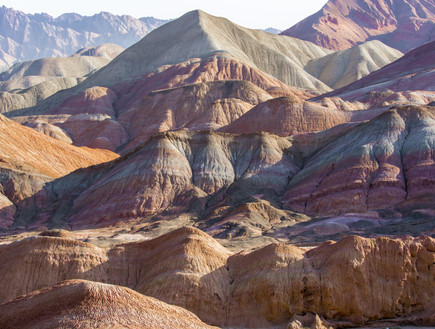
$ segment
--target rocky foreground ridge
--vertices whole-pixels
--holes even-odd
[[[99,284],[76,281],[57,284],[61,280],[77,279],[108,283],[132,288],[138,292],[184,308],[194,313],[204,322],[218,326],[251,328],[284,327],[298,316],[310,313],[317,314],[332,324],[341,326],[360,325],[376,321],[395,318],[394,322],[421,325],[434,323],[435,241],[429,237],[393,239],[388,238],[366,239],[354,236],[338,242],[328,242],[308,251],[288,244],[273,244],[251,252],[231,253],[205,233],[193,228],[182,228],[153,240],[119,245],[112,248],[102,248],[72,239],[45,236],[30,238],[0,247],[2,286],[0,292],[2,318],[0,324],[7,329],[14,323],[28,324],[31,319],[43,324],[45,320],[55,322],[57,314],[69,314],[64,323],[75,323],[85,328],[111,320],[121,323],[129,318],[135,326],[145,319],[152,321],[161,314],[167,319],[159,319],[160,326],[165,327],[166,321],[179,321],[182,328],[184,321],[200,326],[199,322],[188,313],[140,295],[128,289]],[[53,305],[42,318],[36,315],[43,301]],[[63,290],[68,294],[59,306],[54,303]],[[123,311],[127,300],[133,304]],[[128,318],[119,319],[121,313]],[[28,294],[13,300],[17,295]]]

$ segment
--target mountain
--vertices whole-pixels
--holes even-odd
[[[7,70],[0,74],[0,91],[10,91],[18,89],[26,89],[36,85],[42,82],[58,78],[75,78],[80,81],[78,78],[83,78],[108,64],[110,60],[105,58],[85,56],[70,58],[61,58],[55,57],[17,63]]]
[[[351,48],[330,54],[319,59],[311,60],[305,67],[306,71],[332,88],[337,89],[345,86],[387,65],[403,56],[401,52],[385,45],[379,41],[369,41]]]
[[[337,96],[346,99],[376,102],[378,103],[385,102],[393,103],[402,100],[399,98],[412,98],[416,101],[427,103],[435,99],[435,68],[433,64],[433,59],[435,55],[435,40],[411,51],[404,56],[392,63],[349,85],[325,95],[325,97],[333,97]],[[409,91],[416,91],[410,95]]]
[[[253,30],[241,27],[224,18],[216,17],[198,10],[190,12],[152,32],[113,61],[110,66],[96,74],[88,84],[108,86],[112,86],[136,75],[143,75],[154,71],[164,65],[174,65],[182,62],[203,60],[212,56],[221,56],[228,57],[262,71],[293,87],[311,89],[330,90],[323,83],[312,77],[304,71],[303,67],[309,60],[325,56],[329,51],[298,39],[274,35],[258,30]],[[160,42],[165,39],[165,43]]]
[[[391,47],[405,52],[435,39],[435,4],[430,0],[330,0],[321,10],[298,23],[281,34],[287,35],[310,41],[325,48],[337,50],[344,50],[366,41],[378,40]]]
[[[435,239],[427,237],[393,239],[386,237],[368,239],[355,236],[345,238],[337,242],[329,241],[309,250],[285,243],[274,243],[261,248],[234,253],[227,250],[214,239],[197,229],[185,227],[151,240],[121,244],[111,247],[100,247],[74,239],[74,232],[68,237],[39,236],[0,246],[1,267],[0,302],[10,301],[0,305],[2,328],[62,323],[87,328],[100,324],[127,324],[134,328],[140,324],[157,329],[169,322],[164,328],[208,328],[197,319],[221,327],[250,328],[282,328],[297,319],[311,326],[316,314],[335,326],[358,326],[389,321],[396,324],[409,323],[424,325],[433,324],[434,299],[433,263],[435,247]],[[173,304],[184,307],[187,311],[164,303]]]
[[[0,9],[0,59],[0,66],[10,65],[15,62],[47,57],[69,56],[82,48],[97,46],[104,43],[114,43],[126,48],[139,40],[153,29],[167,22],[150,17],[140,19],[136,19],[130,16],[118,16],[105,12],[100,13],[89,17],[71,13],[54,18],[46,14],[37,14],[31,15],[3,6]]]
[[[24,108],[28,108],[34,106],[40,101],[49,97],[61,90],[70,88],[82,81],[89,75],[109,63],[110,59],[101,57],[81,56],[64,58],[60,57],[46,58],[14,64],[12,67],[0,74],[0,113],[4,113]]]

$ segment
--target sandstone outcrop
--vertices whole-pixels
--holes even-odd
[[[1,263],[0,273],[4,279],[0,295],[2,301],[12,300],[16,296],[55,285],[58,281],[68,279],[81,279],[97,281],[130,287],[146,295],[157,297],[163,301],[181,306],[194,313],[205,322],[219,326],[252,328],[283,327],[295,319],[301,322],[308,320],[301,316],[308,313],[317,314],[331,324],[353,326],[395,317],[397,323],[433,325],[435,321],[433,316],[435,245],[434,239],[428,237],[392,239],[384,237],[373,239],[349,237],[337,242],[328,242],[308,251],[291,245],[275,244],[250,252],[244,251],[233,255],[204,233],[194,228],[183,228],[153,240],[120,245],[110,248],[100,248],[70,239],[51,237],[37,237],[0,246]],[[18,299],[0,306],[1,310],[8,309],[12,318],[18,319],[22,308],[13,310],[13,305],[24,305],[26,312],[36,312],[38,308],[38,297],[71,285],[81,285],[92,302],[92,289],[115,291],[120,295],[127,295],[135,301],[148,299],[125,289],[92,283],[79,282],[59,285]],[[116,317],[118,311],[111,301],[109,292],[108,300]],[[314,318],[314,325],[322,325],[320,318]],[[77,310],[73,304],[71,310]]]
[[[164,329],[181,328],[190,328],[194,329],[207,328],[213,328],[200,321],[195,315],[179,307],[169,305],[153,298],[147,297],[130,289],[101,283],[79,280],[65,281],[45,289],[37,291],[0,306],[1,313],[0,326],[5,329],[10,328],[77,328],[116,328],[125,327],[137,329],[148,328]]]
[[[403,52],[407,52],[414,48],[434,39],[435,5],[430,1],[418,0],[414,1],[404,0],[397,0],[393,1],[387,0],[330,0],[321,10],[282,33],[291,36],[310,41],[316,44],[329,49],[340,50],[346,49],[363,42],[375,39],[381,41],[387,45]]]

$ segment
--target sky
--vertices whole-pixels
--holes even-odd
[[[82,15],[92,15],[104,11],[119,15],[127,14],[137,18],[148,16],[164,19],[176,18],[191,10],[200,9],[216,16],[223,16],[240,25],[251,28],[265,28],[272,27],[282,30],[286,29],[308,16],[320,10],[327,0],[201,0],[115,0],[75,0],[71,1],[57,0],[1,0],[0,4],[9,7],[31,14],[44,12],[56,17],[64,13],[76,12]]]

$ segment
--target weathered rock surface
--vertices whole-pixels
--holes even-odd
[[[191,130],[216,130],[231,123],[250,110],[254,106],[272,98],[268,93],[247,81],[237,80],[227,80],[189,85],[177,88],[152,92],[134,105],[129,109],[120,111],[118,118],[119,122],[127,129],[130,141],[126,148],[132,148],[146,141],[153,135],[159,132],[184,129]]]
[[[162,65],[171,65],[199,58],[204,59],[212,55],[221,54],[258,69],[280,80],[290,86],[308,89],[326,90],[330,89],[321,82],[304,71],[303,67],[310,60],[327,55],[330,51],[298,39],[274,35],[258,30],[253,30],[241,27],[224,18],[215,17],[198,10],[187,13],[178,19],[168,23],[153,31],[139,42],[128,49],[112,62],[110,66],[101,71],[90,80],[87,86],[95,85],[110,86],[136,75],[143,75],[154,71]],[[163,46],[162,39],[166,40]]]
[[[435,185],[431,173],[434,167],[434,161],[432,157],[433,131],[435,123],[433,109],[429,108],[406,107],[398,109],[391,109],[373,120],[355,127],[320,150],[306,161],[302,170],[297,173],[290,182],[283,200],[285,204],[294,210],[310,214],[336,214],[344,212],[360,212],[392,206],[406,200],[433,194]]]
[[[219,128],[230,123],[259,103],[269,99],[273,96],[289,95],[305,99],[313,96],[309,93],[289,87],[278,80],[246,65],[223,57],[213,57],[204,61],[189,63],[184,63],[162,68],[159,72],[149,74],[139,79],[120,84],[112,88],[102,87],[92,87],[67,98],[57,106],[53,107],[49,99],[38,106],[29,113],[38,112],[43,107],[47,109],[43,115],[24,116],[13,119],[24,125],[35,127],[37,122],[45,125],[53,125],[65,130],[75,145],[104,148],[115,150],[121,146],[130,148],[139,143],[147,141],[152,134],[163,131],[184,129],[195,130]]]
[[[52,197],[33,211],[23,211],[20,220],[28,224],[47,220],[51,216],[63,219],[57,224],[68,224],[75,228],[103,226],[126,220],[140,220],[164,213],[166,216],[180,214],[192,208],[200,216],[203,211],[226,205],[231,207],[253,201],[253,195],[260,195],[260,199],[266,200],[294,211],[318,216],[333,215],[388,208],[405,201],[418,204],[418,199],[434,193],[432,149],[433,145],[434,114],[432,107],[404,107],[389,110],[381,109],[377,112],[370,110],[351,112],[355,121],[367,120],[368,116],[383,114],[366,122],[344,124],[316,134],[302,134],[287,138],[265,133],[238,135],[210,132],[194,132],[184,131],[160,133],[118,160],[107,164],[80,171],[60,179],[46,187],[46,193]]]
[[[379,103],[383,101],[390,102],[400,102],[401,98],[411,102],[415,102],[424,101],[428,103],[433,100],[435,93],[435,71],[433,63],[433,59],[435,55],[435,40],[411,51],[401,58],[377,71],[347,86],[325,95],[327,97],[336,96],[346,100],[359,100],[364,102]],[[409,91],[416,91],[410,94]]]
[[[201,322],[194,314],[179,307],[169,305],[156,299],[145,296],[127,288],[83,280],[65,281],[45,289],[37,291],[0,306],[1,313],[0,326],[5,329],[10,328],[90,328],[116,328],[125,327],[138,329],[147,328],[165,329],[180,328],[190,328],[194,329],[207,328],[213,328]]]
[[[310,41],[325,48],[337,50],[344,50],[363,42],[375,39],[381,41],[385,44],[401,51],[406,52],[427,42],[434,40],[435,18],[435,6],[432,1],[418,0],[339,0],[330,0],[320,11],[310,16],[284,32],[282,34],[291,36]]]
[[[2,285],[0,296],[1,301],[11,300],[16,296],[49,287],[64,279],[86,279],[131,287],[141,293],[156,297],[166,302],[182,306],[196,314],[205,322],[221,326],[258,328],[284,326],[297,316],[309,313],[317,314],[332,324],[362,325],[366,323],[395,317],[397,322],[432,325],[435,321],[433,316],[435,241],[429,237],[393,239],[388,238],[366,239],[358,237],[348,237],[336,243],[328,242],[308,251],[287,244],[273,244],[252,252],[242,252],[232,255],[204,232],[191,228],[183,228],[153,240],[120,245],[112,248],[100,248],[70,239],[50,237],[36,237],[0,246]],[[39,310],[37,300],[72,284],[81,286],[91,301],[98,302],[90,291],[117,291],[117,296],[132,296],[136,308],[136,301],[148,299],[122,288],[80,282],[60,285],[18,299],[0,307],[9,310],[15,305],[24,305],[26,312]],[[19,320],[22,308],[9,311],[12,317]],[[118,311],[111,301],[109,292],[108,301],[115,317]],[[78,309],[73,305],[72,310]]]
[[[322,106],[316,103],[301,100],[294,97],[284,97],[280,98],[276,98],[260,104],[229,125],[221,129],[222,132],[235,133],[241,132],[246,133],[251,133],[261,131],[269,132],[281,136],[289,136],[299,134],[325,130],[344,123],[350,122],[352,117],[357,112],[352,110],[346,111]]]
[[[0,153],[0,167],[1,175],[0,180],[1,210],[2,214],[1,227],[4,228],[9,226],[14,222],[13,218],[18,202],[24,202],[24,204],[42,202],[47,196],[41,191],[46,182],[67,174],[77,169],[114,159],[118,155],[106,150],[95,150],[87,148],[79,148],[46,136],[34,130],[20,125],[0,115],[0,138],[3,142]],[[28,200],[31,196],[33,200]]]
[[[40,101],[52,95],[61,90],[73,87],[83,80],[90,74],[109,63],[110,59],[97,57],[83,56],[84,57],[56,58],[46,58],[32,61],[17,63],[8,70],[0,74],[0,113],[10,112],[18,109],[31,107],[35,105]]]
[[[345,86],[387,65],[403,56],[401,52],[385,45],[381,42],[376,40],[367,42],[353,47],[349,49],[336,52],[323,57],[319,59],[312,60],[304,67],[308,72],[332,88],[337,89]]]

